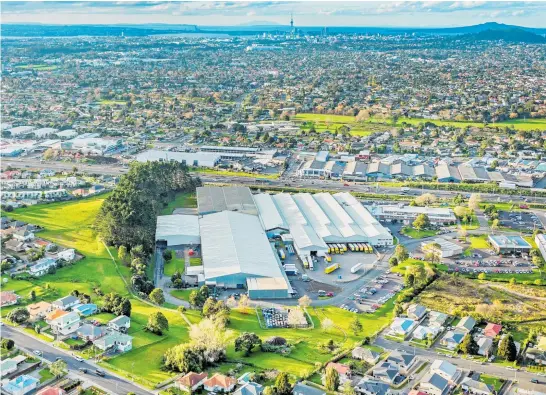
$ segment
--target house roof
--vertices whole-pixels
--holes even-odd
[[[426,384],[428,384],[435,388],[436,388],[443,392],[448,385],[449,385],[447,380],[438,374],[432,372],[428,372],[423,378],[421,382],[421,383]]]
[[[450,378],[452,380],[455,376],[457,372],[457,370],[456,366],[446,361],[442,360],[435,360],[432,364],[430,369],[432,370],[430,371],[437,371],[442,373],[446,376]]]
[[[327,364],[326,368],[332,367],[333,368],[341,375],[347,375],[350,371],[350,367],[346,365],[338,363],[332,362],[331,362]]]
[[[484,332],[485,336],[490,337],[496,337],[500,333],[502,329],[502,325],[490,323],[489,322],[484,330]]]
[[[259,395],[261,394],[263,390],[263,386],[257,383],[253,382],[248,382],[237,390],[234,394],[241,395]]]
[[[476,320],[473,318],[469,316],[462,318],[459,322],[456,327],[459,328],[464,329],[468,331],[472,330],[476,323]]]
[[[493,392],[493,388],[489,385],[480,381],[475,380],[470,377],[465,377],[460,384],[471,388],[486,392],[491,393]]]
[[[379,395],[386,395],[389,391],[389,385],[383,382],[365,377],[357,383],[357,387],[363,390],[368,393]]]
[[[18,296],[12,291],[3,291],[1,292],[0,293],[0,304],[3,305],[17,302]]]
[[[206,372],[198,373],[192,372],[188,373],[182,377],[176,380],[179,384],[184,386],[187,387],[192,387],[197,384],[203,380],[207,378],[208,374]]]
[[[51,312],[46,316],[46,320],[53,321],[51,320],[55,320],[67,314],[68,314],[68,312],[63,310],[57,309]]]
[[[292,391],[293,394],[298,395],[325,395],[326,393],[327,392],[321,390],[302,383],[297,383],[294,387]]]
[[[64,297],[63,297],[56,300],[52,303],[55,305],[67,306],[67,305],[79,302],[79,300],[76,296],[70,295],[69,295]]]
[[[237,384],[237,380],[231,377],[221,374],[217,373],[212,376],[212,377],[208,379],[204,382],[204,386],[209,387],[219,387],[227,389]]]
[[[387,360],[389,361],[393,361],[400,365],[402,365],[409,366],[413,361],[416,357],[414,354],[410,354],[405,352],[393,351],[389,356]]]
[[[103,335],[105,331],[104,327],[92,325],[90,324],[84,324],[78,328],[77,333],[79,336],[83,336],[88,337],[88,336],[95,337],[99,337]]]
[[[412,314],[420,318],[421,317],[426,313],[426,307],[422,305],[418,304],[413,304],[409,306],[408,311],[407,309],[408,314]]]
[[[360,347],[355,347],[357,348],[353,349],[352,354],[353,356],[361,359],[370,360],[375,360],[379,357],[379,353],[368,348]]]
[[[57,387],[53,387],[47,386],[36,393],[36,395],[63,395],[67,393],[62,389]]]
[[[33,304],[27,305],[27,310],[29,311],[30,315],[36,315],[47,311],[51,309],[52,307],[51,303],[45,302],[46,301],[41,301]]]
[[[126,324],[130,324],[130,318],[124,315],[121,315],[115,318],[108,322],[119,326],[125,326]]]
[[[102,345],[104,349],[118,343],[124,344],[132,341],[132,336],[127,335],[116,331],[112,331],[98,339],[93,342],[95,345]]]
[[[9,392],[14,393],[30,387],[39,383],[39,380],[31,376],[27,375],[20,375],[7,383],[7,384],[2,387]]]

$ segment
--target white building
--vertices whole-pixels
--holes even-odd
[[[544,259],[546,260],[546,237],[543,235],[545,234],[537,234],[535,237],[535,241],[539,250],[540,251],[543,258]]]
[[[447,225],[456,222],[456,216],[450,208],[420,207],[400,204],[398,205],[373,205],[367,207],[374,216],[380,220],[392,221],[398,221],[407,224],[409,224],[415,220],[418,215],[422,214],[426,214],[432,224],[441,225]]]
[[[454,256],[463,254],[464,248],[460,245],[442,238],[437,238],[432,241],[424,242],[420,245],[424,253],[431,252],[441,258],[446,258]],[[435,247],[429,247],[432,243],[440,246],[439,248]],[[430,252],[429,250],[432,248]]]
[[[138,154],[135,159],[140,162],[157,161],[174,161],[185,164],[190,167],[215,167],[221,159],[221,155],[217,153],[201,152],[190,153],[186,152],[178,152],[155,150],[149,150]]]
[[[173,215],[157,216],[156,238],[156,242],[164,241],[167,247],[176,247],[190,245],[197,245],[201,244],[201,240],[199,228],[199,218],[195,215]]]

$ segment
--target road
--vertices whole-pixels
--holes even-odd
[[[6,325],[2,325],[2,336],[12,338],[18,347],[21,347],[30,351],[38,350],[42,352],[42,358],[49,362],[53,362],[59,357],[63,359],[67,364],[69,371],[83,380],[91,381],[115,394],[126,394],[130,392],[141,395],[149,395],[153,392],[145,390],[134,384],[107,372],[105,377],[101,377],[95,374],[96,365],[88,361],[79,362],[66,351],[56,348],[40,340],[34,338]],[[86,368],[89,372],[85,374],[77,369]]]
[[[375,344],[387,350],[401,350],[418,356],[431,362],[437,359],[446,360],[461,369],[471,370],[489,375],[495,376],[518,381],[521,388],[530,389],[543,392],[546,391],[546,378],[524,371],[516,371],[510,370],[505,367],[498,365],[489,363],[484,365],[473,361],[455,357],[451,358],[443,354],[439,356],[437,352],[430,349],[425,349],[391,341],[380,336],[376,339]],[[531,379],[538,379],[542,384],[535,384],[530,382]]]
[[[338,181],[326,180],[298,179],[293,180],[282,178],[275,180],[270,180],[266,183],[257,181],[252,177],[225,176],[221,174],[197,173],[204,182],[220,182],[240,184],[251,186],[257,186],[262,185],[276,187],[288,186],[294,188],[306,188],[336,191],[351,191],[364,193],[393,194],[401,195],[401,187],[394,187],[384,186],[379,183],[358,184],[347,186]],[[8,166],[15,168],[42,169],[46,168],[58,171],[71,171],[75,165],[82,172],[105,175],[118,175],[126,173],[128,169],[118,165],[79,164],[51,161],[43,162],[36,158],[3,158],[1,166],[3,170]],[[410,188],[406,195],[411,196],[418,196],[424,193],[430,192],[442,198],[454,198],[458,193],[466,194],[466,192],[455,191],[431,190],[419,188]],[[503,195],[482,193],[482,200],[494,202],[507,202],[524,200],[514,195]],[[546,197],[534,197],[528,197],[530,202],[546,203]]]

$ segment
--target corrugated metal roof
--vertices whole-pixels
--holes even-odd
[[[157,217],[156,240],[166,240],[169,245],[176,245],[187,244],[190,242],[199,242],[196,240],[200,239],[199,224],[198,217],[193,215],[166,215]]]
[[[259,212],[259,216],[263,226],[266,231],[271,230],[277,228],[288,229],[287,225],[280,214],[270,194],[263,193],[261,194],[257,194],[253,196],[255,202]]]
[[[197,192],[198,212],[201,214],[224,211],[224,210],[245,212],[244,213],[257,215],[257,209],[253,198],[249,188],[247,187],[198,187]]]
[[[336,200],[365,233],[369,237],[376,237],[380,235],[387,237],[392,237],[388,231],[377,220],[354,196],[347,192],[334,193],[334,197]]]

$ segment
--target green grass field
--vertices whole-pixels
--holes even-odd
[[[189,295],[193,289],[184,289],[182,290],[174,290],[170,292],[171,295],[179,299],[187,301],[189,300]]]
[[[483,374],[480,377],[479,381],[492,386],[495,391],[498,392],[502,386],[504,384],[503,383],[500,378]]]
[[[189,207],[193,208],[197,207],[196,197],[195,193],[178,193],[173,201],[169,202],[167,206],[161,210],[161,215],[169,215],[173,213],[174,209],[178,208]]]
[[[177,258],[173,258],[170,262],[166,262],[164,266],[164,274],[168,276],[171,276],[177,271],[181,272],[179,273],[184,273],[185,267],[185,262],[184,258],[180,258],[176,257]]]
[[[356,117],[352,116],[324,114],[301,113],[294,117],[294,121],[309,122],[314,122],[316,130],[320,132],[318,125],[326,124],[330,126],[330,130],[335,129],[335,125],[343,126],[344,125],[352,126],[361,130],[365,130],[367,126],[377,125],[400,126],[404,123],[411,125],[416,125],[427,122],[433,123],[438,126],[451,126],[459,128],[472,127],[479,127],[483,128],[485,126],[482,122],[462,121],[426,120],[428,119],[399,117],[394,125],[392,119],[377,119],[371,118],[365,121],[357,122]],[[503,128],[506,127],[512,127],[517,130],[529,131],[532,130],[546,130],[546,119],[517,119],[495,123],[491,123],[486,126]]]
[[[25,70],[46,71],[50,71],[55,70],[59,67],[55,65],[41,64],[31,64],[29,65],[22,65],[16,66],[16,68]]]
[[[101,105],[125,105],[128,104],[124,101],[112,100],[103,99],[99,101],[100,106]]]
[[[40,383],[44,383],[46,381],[54,378],[53,374],[50,372],[49,368],[45,368],[41,370],[38,373],[40,377]]]
[[[433,230],[423,230],[419,231],[410,227],[404,227],[402,230],[404,235],[408,236],[414,239],[419,239],[429,237],[436,235],[437,231]]]
[[[487,249],[491,248],[487,240],[487,235],[484,235],[480,236],[471,236],[467,238],[470,242],[470,247],[474,249]]]

